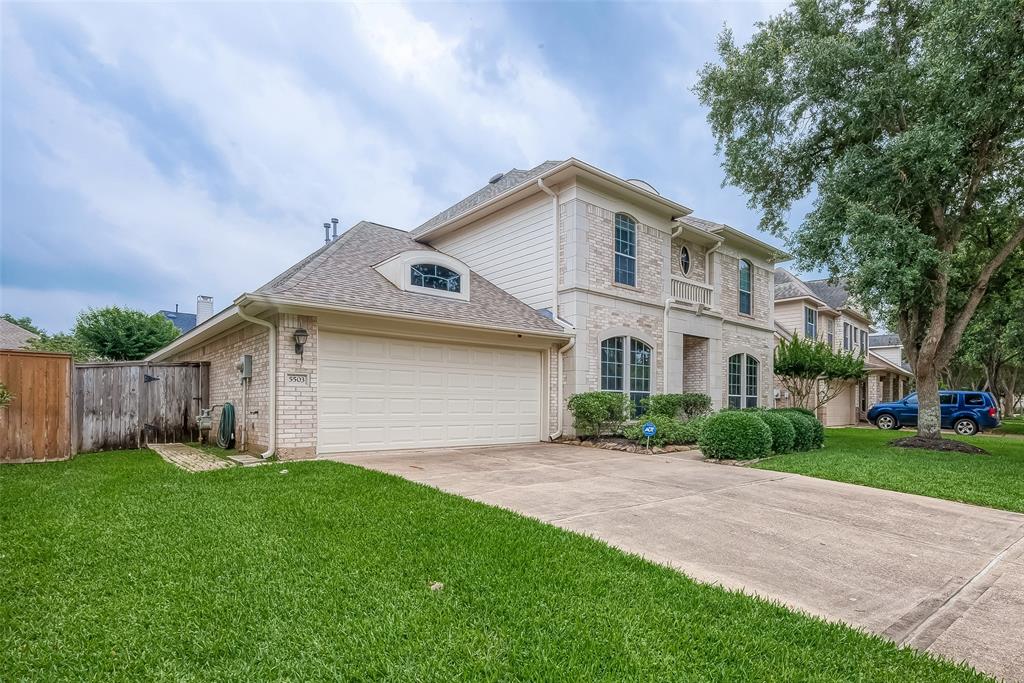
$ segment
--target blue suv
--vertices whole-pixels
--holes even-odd
[[[967,436],[975,434],[982,430],[995,428],[1000,425],[997,403],[993,395],[987,392],[971,391],[939,391],[942,428],[953,429],[959,435]],[[915,392],[898,401],[879,403],[872,406],[867,413],[867,420],[881,429],[898,429],[904,426],[916,426],[918,419],[918,400]]]

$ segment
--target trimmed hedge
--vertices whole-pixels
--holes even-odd
[[[789,409],[783,409],[771,412],[782,416],[790,421],[795,431],[793,450],[798,451],[806,451],[811,449],[815,446],[816,438],[816,429],[814,424],[818,420],[809,416],[805,412]]]
[[[711,416],[700,416],[693,418],[686,422],[682,423],[681,430],[681,444],[695,444],[699,442],[699,438]]]
[[[711,411],[711,399],[709,395],[700,393],[681,393],[679,394],[667,394],[653,395],[643,400],[643,405],[647,415],[658,415],[676,418],[684,417],[692,418],[705,415]]]
[[[616,433],[621,430],[622,425],[631,413],[631,404],[627,395],[619,392],[588,392],[573,395],[569,398],[567,406],[574,418],[574,429],[579,436],[598,436],[608,433]]]
[[[642,431],[643,425],[648,421],[652,422],[657,428],[656,434],[650,438],[650,445],[655,446],[663,446],[667,444],[677,444],[682,443],[683,435],[682,431],[683,423],[674,418],[656,414],[644,415],[642,420],[626,426],[622,433],[625,438],[644,445],[648,443],[647,438]]]
[[[796,430],[792,423],[786,416],[776,413],[765,411],[761,411],[755,414],[769,427],[772,437],[772,452],[777,454],[789,452],[793,449],[796,437]]]
[[[698,440],[698,444],[705,457],[716,459],[754,459],[766,457],[772,453],[772,432],[766,423],[756,414],[739,411],[723,411],[709,418],[705,424]]]

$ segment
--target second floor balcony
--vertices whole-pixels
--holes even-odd
[[[709,285],[689,279],[673,275],[671,278],[671,296],[681,302],[696,305],[700,304],[708,308],[713,308],[713,287]]]

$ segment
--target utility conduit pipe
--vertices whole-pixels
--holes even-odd
[[[271,322],[249,315],[239,305],[238,312],[242,319],[268,329],[268,350],[269,356],[268,379],[268,401],[269,405],[268,414],[268,446],[266,451],[259,456],[264,460],[272,456],[276,449],[276,437],[277,433],[276,414],[277,386],[276,367],[277,345],[277,327]],[[243,420],[248,418],[244,414]]]

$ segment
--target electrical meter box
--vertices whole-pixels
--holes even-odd
[[[250,354],[246,354],[241,356],[236,364],[236,368],[240,374],[241,379],[252,379],[252,357]]]

